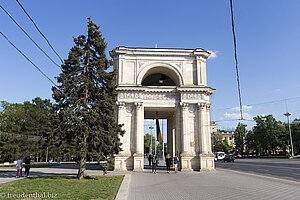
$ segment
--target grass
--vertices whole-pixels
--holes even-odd
[[[52,177],[30,178],[24,179],[3,184],[0,185],[0,192],[7,194],[22,194],[23,192],[26,194],[32,194],[37,192],[39,194],[48,193],[53,195],[57,194],[56,199],[86,199],[84,200],[93,199],[114,199],[117,193],[123,179],[123,176],[96,176],[95,179],[87,179],[77,180],[77,178],[72,176],[73,177]]]

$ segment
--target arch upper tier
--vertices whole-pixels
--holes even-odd
[[[206,75],[206,59],[209,57],[210,53],[202,49],[177,49],[155,48],[140,48],[118,47],[110,52],[110,54],[114,61],[114,67],[118,72],[118,77],[117,84],[120,86],[167,86],[188,87],[207,86]],[[157,82],[162,83],[164,84],[158,84]]]

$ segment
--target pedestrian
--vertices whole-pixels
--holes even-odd
[[[148,157],[149,165],[150,167],[151,165],[152,159],[152,155],[150,153]]]
[[[29,173],[31,165],[31,157],[29,156],[28,155],[25,159],[25,177],[29,177]]]
[[[172,160],[172,159],[169,153],[166,155],[166,163],[167,169],[167,173],[170,173],[170,168]]]
[[[175,174],[176,172],[177,174],[178,168],[178,161],[179,161],[177,156],[175,155],[173,159],[174,161]]]
[[[157,160],[157,158],[155,154],[154,154],[152,158],[152,173],[155,173],[156,174]]]
[[[21,177],[22,175],[22,170],[23,164],[22,157],[20,157],[17,161],[16,165],[17,173],[16,174],[16,178],[20,177],[19,176],[19,172]]]

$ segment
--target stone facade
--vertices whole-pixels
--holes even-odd
[[[180,159],[180,169],[187,171],[192,170],[209,171],[214,170],[214,156],[211,151],[210,120],[210,96],[215,90],[207,86],[206,73],[206,59],[210,56],[208,52],[202,49],[181,49],[137,48],[117,47],[109,53],[114,61],[114,68],[118,69],[117,90],[118,94],[117,101],[118,112],[117,113],[117,119],[119,124],[124,124],[123,128],[125,132],[124,136],[120,137],[122,151],[117,155],[115,155],[115,170],[130,170],[139,171],[144,169],[144,119],[154,119],[157,112],[160,118],[164,118],[168,120],[168,133],[167,150],[171,155],[176,154]],[[149,85],[149,76],[157,77],[161,77],[157,84]],[[167,82],[172,84],[168,85],[164,85],[164,80],[169,80]],[[147,78],[147,86],[142,82]]]

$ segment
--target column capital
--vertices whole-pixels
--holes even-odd
[[[117,101],[116,104],[117,105],[119,109],[124,109],[125,105],[125,102]]]
[[[206,104],[206,109],[209,110],[210,110],[211,106],[211,104],[209,103]]]
[[[180,102],[180,106],[184,109],[182,110],[187,110],[189,106],[189,104],[184,102]]]
[[[143,103],[141,102],[135,102],[134,105],[135,105],[137,109],[141,109],[143,105]]]
[[[206,103],[202,102],[201,103],[197,103],[197,108],[200,109],[205,109],[207,105]]]

